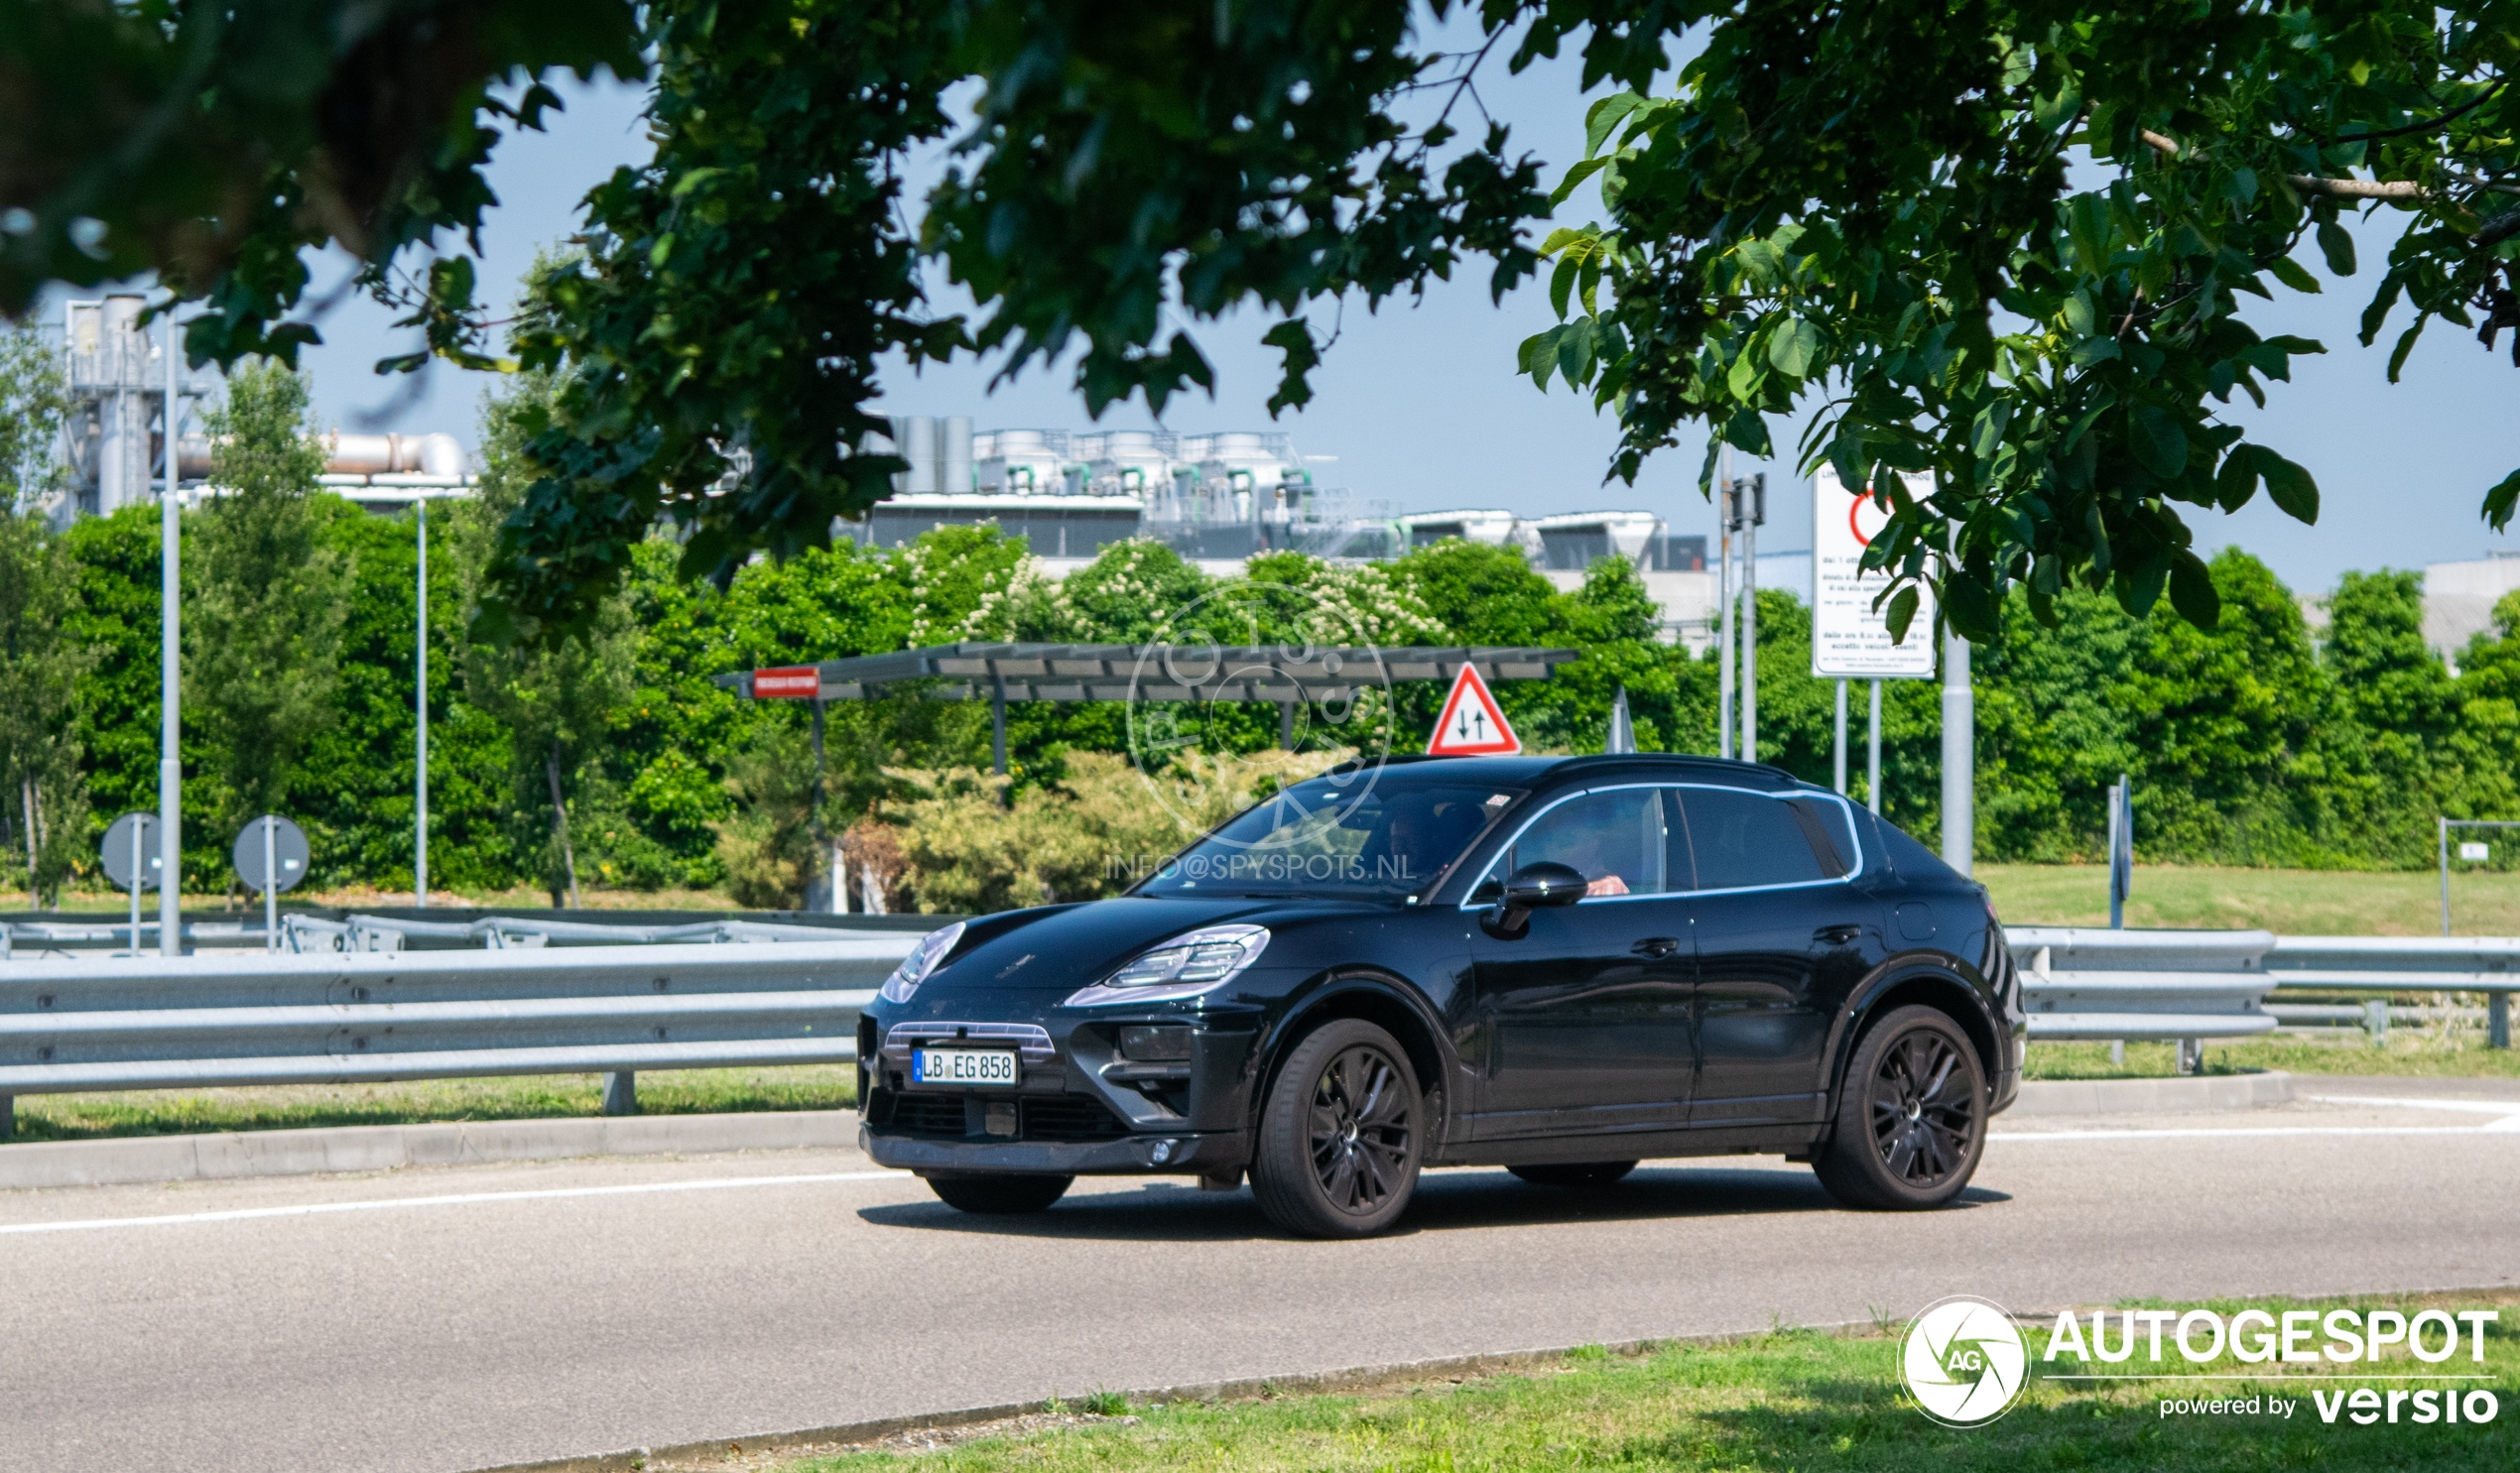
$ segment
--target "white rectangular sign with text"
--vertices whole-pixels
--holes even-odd
[[[1877,611],[1873,604],[1890,581],[1887,572],[1861,572],[1860,563],[1868,542],[1887,521],[1888,512],[1871,498],[1848,494],[1832,466],[1824,465],[1815,476],[1814,570],[1812,673],[1819,678],[1932,677],[1936,673],[1933,594],[1930,588],[1920,588],[1920,604],[1903,643],[1893,643],[1886,624],[1886,605]],[[1931,492],[1932,477],[1922,474],[1905,477],[1912,497]]]

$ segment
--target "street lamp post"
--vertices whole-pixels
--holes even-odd
[[[163,419],[162,566],[162,749],[160,771],[161,860],[160,939],[162,956],[182,956],[181,901],[180,606],[179,421],[179,341],[172,307],[166,315],[166,387]]]

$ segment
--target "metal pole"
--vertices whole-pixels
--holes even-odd
[[[1744,518],[1740,671],[1741,688],[1740,696],[1741,722],[1740,754],[1745,761],[1758,762],[1757,728],[1756,529],[1762,519],[1762,507]]]
[[[1833,788],[1841,797],[1847,793],[1847,747],[1848,681],[1840,677],[1835,683],[1833,769]]]
[[[260,822],[263,833],[264,883],[263,889],[266,906],[266,951],[277,951],[276,878],[276,817],[266,814]]]
[[[818,850],[829,849],[832,857],[838,852],[825,842],[826,832],[822,817],[825,771],[825,701],[818,694],[812,704],[811,737],[815,766],[809,803],[810,833]],[[835,902],[841,877],[836,865],[830,873],[829,880],[835,903],[832,910],[845,909]],[[811,906],[810,885],[807,905]]]
[[[161,954],[168,957],[181,956],[181,869],[180,640],[180,511],[176,490],[180,468],[177,455],[177,340],[172,310],[167,317],[167,359],[168,389],[165,445],[166,474],[162,498],[162,746],[160,783],[161,854]]]
[[[1883,681],[1877,678],[1871,681],[1868,757],[1868,788],[1867,806],[1874,815],[1879,816],[1881,805]]]
[[[1002,777],[1008,773],[1006,742],[1006,694],[1003,676],[995,680],[992,698],[992,750],[993,772]]]
[[[1733,530],[1735,495],[1728,483],[1718,492],[1720,550],[1718,602],[1719,679],[1718,716],[1718,756],[1728,759],[1734,755],[1733,733],[1734,642],[1734,608],[1732,598]]]
[[[143,835],[146,825],[135,821],[132,834],[131,854],[130,954],[136,959],[141,953],[141,931],[143,861],[144,852]]]
[[[1973,694],[1970,683],[1970,649],[1965,639],[1947,629],[1944,645],[1944,682],[1942,694],[1942,851],[1944,860],[1965,877],[1973,873]]]
[[[418,529],[416,706],[417,718],[416,735],[415,879],[417,908],[426,908],[429,903],[428,860],[429,688],[428,683],[429,627],[426,493],[417,501]]]
[[[2442,934],[2447,937],[2452,934],[2450,892],[2448,882],[2448,853],[2447,836],[2449,821],[2445,815],[2437,815],[2437,847],[2439,868]]]
[[[2105,848],[2109,898],[2109,927],[2115,929],[2123,927],[2123,900],[2119,872],[2119,854],[2123,838],[2122,827],[2121,787],[2113,784],[2107,791],[2107,815]]]

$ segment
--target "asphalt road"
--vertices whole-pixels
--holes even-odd
[[[2520,1101],[2468,1103],[2373,1082],[2327,1091],[2401,1100],[2158,1119],[2025,1119],[2004,1128],[1960,1209],[1909,1217],[1836,1211],[1803,1168],[1768,1160],[1651,1166],[1606,1194],[1551,1192],[1484,1168],[1432,1172],[1402,1233],[1372,1242],[1321,1244],[1275,1238],[1244,1193],[1205,1197],[1178,1184],[1087,1183],[1045,1217],[1009,1223],[963,1217],[848,1151],[568,1164],[0,1194],[0,1464],[52,1473],[461,1468],[1077,1393],[1342,1368],[1441,1356],[1898,1316],[1950,1292],[1979,1293],[2021,1312],[2129,1296],[2386,1291],[2520,1284]]]

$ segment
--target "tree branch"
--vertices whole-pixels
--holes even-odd
[[[2287,182],[2301,191],[2342,198],[2381,200],[2423,200],[2433,196],[2420,183],[2412,181],[2367,181],[2355,179],[2334,179],[2297,175],[2286,175]]]
[[[2302,175],[2286,175],[2286,181],[2298,190],[2341,198],[2384,200],[2423,200],[2433,196],[2420,183],[2409,181],[2365,181],[2351,178],[2333,179]],[[2176,160],[2183,152],[2183,146],[2175,139],[2151,130],[2139,130],[2140,140],[2158,152]]]

